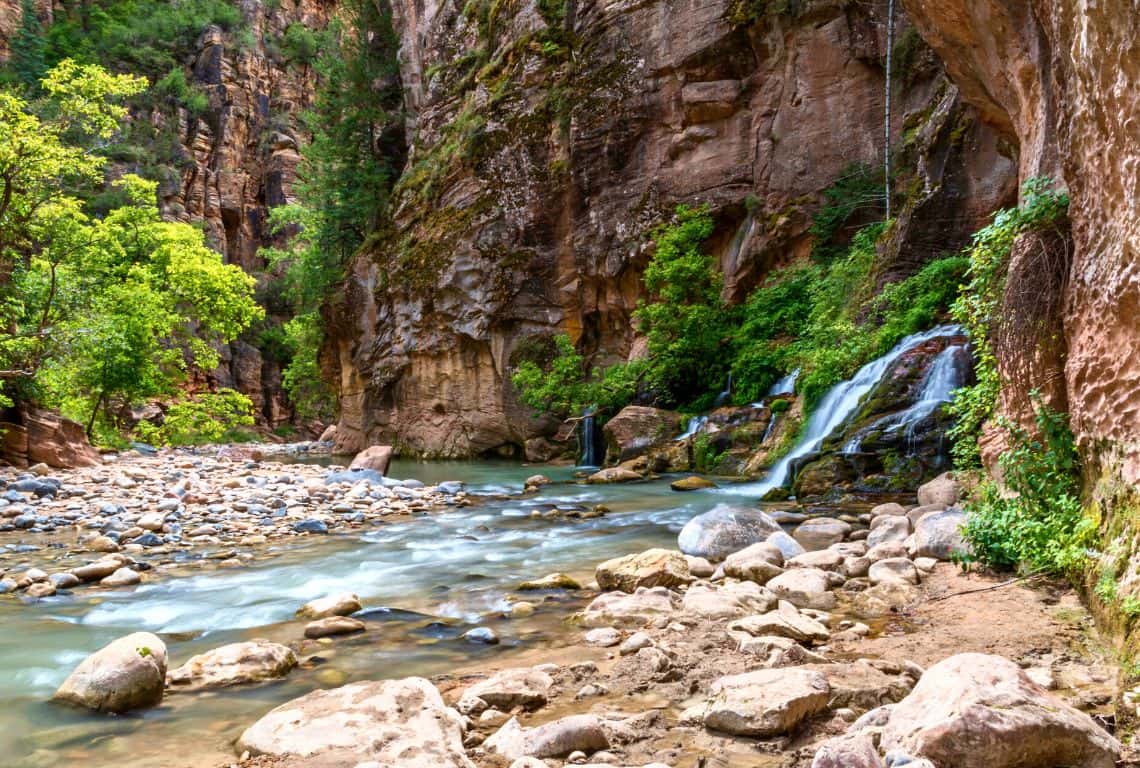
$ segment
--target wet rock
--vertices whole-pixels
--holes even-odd
[[[51,574],[50,581],[58,589],[70,589],[82,583],[73,573],[67,572]]]
[[[120,567],[110,575],[100,580],[100,585],[111,587],[131,586],[140,583],[141,577],[139,573],[130,567]]]
[[[683,492],[714,488],[718,487],[715,482],[696,475],[686,477],[676,480],[670,483],[671,490],[679,492]]]
[[[843,521],[831,518],[813,518],[798,526],[792,534],[795,540],[803,546],[805,550],[809,551],[826,549],[833,544],[843,541],[852,529],[851,525]]]
[[[606,590],[620,590],[626,592],[633,592],[642,587],[674,587],[692,582],[694,577],[689,573],[687,561],[679,552],[662,549],[651,549],[644,552],[612,559],[597,566],[595,574],[599,586]]]
[[[474,768],[463,749],[461,716],[445,706],[437,689],[422,677],[397,680],[360,682],[329,690],[318,690],[277,707],[248,728],[237,741],[236,751],[302,760],[311,765],[356,765],[370,762],[407,768]]]
[[[713,683],[710,690],[712,697],[703,707],[701,720],[707,728],[735,735],[762,738],[776,736],[790,732],[802,721],[826,709],[830,691],[826,678],[821,673],[795,668],[761,670],[720,678]]]
[[[799,608],[811,608],[830,611],[836,604],[836,597],[831,591],[831,583],[827,572],[814,568],[799,568],[787,571],[769,581],[766,586],[777,598],[786,600]]]
[[[725,560],[729,555],[753,544],[765,541],[773,533],[781,530],[778,523],[758,509],[719,504],[711,510],[693,518],[683,527],[678,538],[679,548],[683,553],[716,562]]]
[[[383,475],[387,475],[393,454],[392,446],[375,445],[366,448],[355,455],[350,465],[349,470],[370,470]]]
[[[885,768],[879,756],[874,743],[870,737],[862,735],[847,735],[830,739],[822,744],[817,751],[811,764],[811,768]]]
[[[321,520],[313,518],[310,518],[293,523],[292,529],[296,532],[301,533],[328,534],[328,524]]]
[[[330,616],[309,622],[304,629],[304,636],[310,639],[337,636],[361,632],[365,631],[366,627],[365,622],[346,616]]]
[[[641,455],[653,448],[669,443],[679,433],[681,425],[681,415],[675,412],[644,406],[626,406],[605,423],[603,429],[606,445],[606,455],[607,461],[617,462],[631,459]]]
[[[109,537],[101,535],[93,539],[87,544],[87,548],[94,552],[116,552],[120,550],[119,544]]]
[[[362,608],[359,598],[354,593],[342,593],[311,601],[300,608],[296,613],[298,617],[303,618],[318,619],[333,616],[347,616],[358,611]]]
[[[580,615],[583,625],[593,627],[615,625],[621,626],[640,625],[660,616],[667,616],[677,611],[680,607],[681,601],[680,596],[663,587],[646,588],[642,587],[632,594],[614,592],[598,595]]]
[[[248,684],[283,677],[296,667],[298,662],[294,652],[286,646],[262,640],[256,640],[225,645],[192,657],[183,665],[169,672],[167,679],[168,687],[180,690],[194,691]]]
[[[564,590],[579,590],[582,588],[580,583],[569,575],[562,573],[553,573],[539,579],[525,582],[519,585],[518,589],[522,591],[563,589]]]
[[[969,549],[961,530],[966,522],[966,514],[958,508],[951,508],[944,511],[925,515],[916,525],[910,554],[914,557],[931,557],[941,560],[949,560],[955,555],[967,554]]]
[[[587,483],[596,484],[608,484],[632,482],[639,481],[644,479],[639,473],[623,467],[611,467],[599,471],[589,476],[586,480]]]
[[[477,699],[487,706],[504,711],[509,711],[519,707],[526,709],[538,709],[546,704],[554,682],[552,677],[545,672],[534,668],[511,668],[496,673],[486,680],[474,684],[466,689],[460,701],[460,709],[464,711],[470,707],[471,700]]]
[[[154,532],[160,532],[165,522],[165,516],[160,513],[152,513],[141,516],[136,524],[143,529]]]
[[[965,768],[1023,768],[1027,766],[1079,765],[1083,768],[1112,768],[1122,747],[1089,716],[1074,709],[1032,682],[1016,664],[1000,657],[968,652],[945,659],[927,670],[910,695],[893,707],[883,730],[880,749],[888,753],[896,751],[929,759],[935,764]]]
[[[37,582],[32,584],[26,589],[25,594],[29,598],[37,599],[51,596],[55,594],[57,589],[54,583],[47,581],[45,582]]]
[[[119,713],[157,705],[162,699],[166,670],[166,648],[161,639],[151,633],[139,632],[118,639],[85,658],[67,678],[53,696],[53,700],[72,704],[94,710]]]
[[[886,582],[899,581],[911,584],[918,584],[918,573],[913,563],[908,558],[887,558],[871,564],[868,575],[873,586]]]
[[[109,576],[122,566],[122,561],[117,559],[104,559],[86,565],[80,566],[72,570],[72,573],[83,582],[97,581]]]
[[[709,619],[724,619],[765,612],[776,604],[776,598],[764,588],[751,581],[726,583],[716,588],[702,584],[693,585],[685,594],[682,601],[682,609],[687,613]]]
[[[947,508],[956,504],[962,499],[963,489],[960,483],[954,478],[952,473],[946,472],[919,487],[917,493],[919,506],[934,505],[940,505]]]
[[[497,633],[492,629],[488,627],[476,627],[466,631],[461,638],[469,643],[488,645],[496,645],[500,643],[500,639]]]

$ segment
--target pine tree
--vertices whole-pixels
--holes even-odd
[[[43,26],[36,12],[35,0],[22,0],[20,25],[11,42],[11,66],[20,82],[29,87],[36,87],[46,71],[45,56],[46,43]]]

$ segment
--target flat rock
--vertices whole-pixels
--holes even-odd
[[[687,613],[710,619],[725,619],[765,612],[776,605],[776,597],[759,585],[750,581],[726,583],[718,587],[701,584],[695,584],[687,590],[682,601],[682,608]]]
[[[301,607],[296,613],[298,617],[303,618],[318,619],[333,616],[346,616],[359,611],[362,607],[359,599],[354,593],[343,593],[313,600]]]
[[[73,671],[54,694],[52,699],[95,710],[118,713],[154,706],[161,702],[166,676],[166,648],[161,639],[152,633],[138,632],[118,639],[85,658]]]
[[[820,570],[837,572],[841,570],[845,558],[843,554],[833,549],[827,549],[808,552],[796,556],[786,561],[785,565],[788,569],[799,568],[815,568]]]
[[[778,636],[805,643],[825,643],[830,637],[830,633],[826,626],[812,618],[797,611],[780,609],[763,614],[745,617],[731,622],[727,628],[730,634],[742,633],[753,637],[766,636]]]
[[[821,673],[795,668],[760,670],[721,678],[713,682],[710,690],[712,697],[705,705],[702,721],[707,728],[735,735],[764,738],[790,733],[801,721],[826,709],[831,691],[826,679]]]
[[[304,760],[305,768],[330,768],[371,763],[402,768],[475,768],[464,752],[462,740],[463,727],[460,715],[445,705],[437,689],[428,680],[413,677],[397,680],[360,682],[329,690],[318,690],[275,708],[247,729],[237,741],[236,752]]]
[[[521,583],[517,589],[524,591],[549,590],[557,589],[570,590],[579,590],[582,588],[580,583],[575,579],[564,573],[552,573],[538,579]]]
[[[536,709],[545,705],[554,682],[549,674],[534,668],[511,668],[496,673],[486,680],[473,684],[462,695],[461,702],[473,699],[479,699],[490,707],[508,712],[518,706],[527,709]],[[462,703],[459,708],[465,709]]]
[[[876,585],[891,581],[902,582],[913,584],[917,584],[919,580],[917,570],[913,563],[908,558],[889,558],[874,562],[869,568],[868,575],[872,584]]]
[[[892,707],[882,734],[880,747],[885,753],[896,751],[928,759],[937,765],[958,768],[1024,768],[1028,766],[1080,766],[1084,768],[1113,768],[1122,746],[1087,715],[1071,707],[1034,683],[1016,664],[1004,658],[974,653],[955,655],[928,668],[910,695]]]
[[[604,562],[597,566],[595,576],[599,586],[606,590],[618,590],[631,593],[642,587],[674,587],[690,583],[694,580],[688,569],[688,563],[680,552],[663,549],[651,549],[643,552],[612,559]]]
[[[297,666],[297,657],[288,646],[261,640],[224,645],[193,657],[181,666],[169,672],[167,678],[168,687],[185,691],[201,690],[247,684],[283,677]]]
[[[717,487],[716,483],[701,476],[694,475],[676,480],[670,483],[670,488],[674,491],[683,492],[714,488]]]
[[[632,594],[613,592],[600,595],[592,601],[580,615],[581,621],[585,626],[594,627],[615,625],[620,626],[640,625],[660,616],[667,616],[679,611],[681,604],[680,595],[663,587],[646,588],[642,587]]]
[[[685,554],[705,558],[713,562],[723,561],[731,554],[756,543],[763,542],[774,532],[781,530],[779,524],[761,510],[719,503],[712,510],[692,518],[683,528],[678,537],[679,548]]]
[[[315,639],[356,633],[365,631],[366,627],[365,622],[346,616],[329,616],[309,622],[304,629],[304,637],[311,639]]]
[[[596,484],[606,484],[623,483],[639,481],[644,479],[640,474],[632,470],[622,467],[610,467],[599,471],[589,476],[586,480],[587,483]]]

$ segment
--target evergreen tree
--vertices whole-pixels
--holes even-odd
[[[11,42],[11,68],[20,82],[31,88],[36,87],[46,71],[45,57],[46,43],[43,26],[37,14],[34,0],[22,0],[20,25]]]

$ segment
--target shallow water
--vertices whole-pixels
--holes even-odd
[[[215,766],[232,756],[232,740],[269,708],[314,689],[354,680],[440,674],[484,660],[505,663],[510,654],[560,641],[567,597],[553,594],[532,618],[508,621],[501,614],[518,582],[562,570],[587,578],[598,561],[655,545],[675,546],[676,534],[690,517],[729,499],[722,493],[673,493],[665,480],[621,486],[589,486],[572,483],[572,467],[540,468],[502,462],[394,463],[390,474],[427,481],[463,480],[470,491],[488,496],[479,503],[392,524],[358,535],[308,539],[264,563],[155,582],[120,592],[83,592],[25,605],[6,599],[0,606],[0,766],[34,766]],[[157,632],[167,644],[171,668],[193,655],[229,642],[260,637],[289,643],[300,641],[303,622],[290,621],[295,610],[306,601],[337,591],[355,591],[364,603],[370,632],[326,645],[308,641],[300,657],[318,654],[325,661],[295,672],[279,683],[212,693],[169,695],[161,707],[129,718],[97,716],[45,703],[53,691],[81,658],[115,638],[139,629]],[[535,517],[531,514],[554,506],[588,508],[601,502],[612,511],[592,520]],[[474,646],[458,637],[477,623],[492,626],[504,640],[500,646]],[[506,499],[495,495],[520,492],[524,479],[540,470],[557,481],[539,494]],[[544,595],[524,594],[528,601],[541,601]]]

